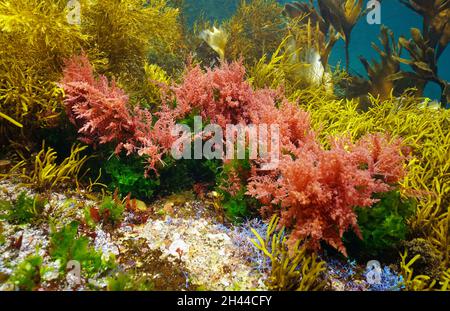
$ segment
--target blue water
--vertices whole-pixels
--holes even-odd
[[[359,56],[363,56],[369,60],[374,59],[378,59],[378,54],[371,47],[371,42],[378,42],[378,38],[381,25],[372,25],[368,24],[364,16],[353,30],[350,48],[350,56],[351,60],[350,69],[351,73],[358,73],[365,76],[364,68],[359,60]],[[401,4],[399,0],[383,0],[381,7],[382,11],[381,22],[388,27],[393,30],[396,38],[402,35],[410,38],[410,28],[415,27],[421,29],[422,21],[421,17]],[[230,17],[235,12],[240,0],[187,0],[188,5],[189,19],[191,22],[201,15],[211,20],[215,19],[220,21]],[[444,79],[450,81],[450,49],[447,49],[440,59],[439,64],[440,76]],[[330,58],[330,64],[335,65],[339,63],[345,66],[345,54],[343,41],[341,39],[337,45],[336,45]],[[440,98],[440,88],[436,85],[430,83],[427,87],[425,95],[436,100]],[[285,0],[277,1],[282,4],[292,2]],[[408,54],[404,52],[403,56],[408,58]],[[409,70],[407,65],[404,69]]]

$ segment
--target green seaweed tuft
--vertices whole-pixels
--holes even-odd
[[[31,255],[25,259],[15,268],[13,273],[9,279],[8,278],[8,283],[13,285],[20,290],[29,291],[36,289],[39,285],[41,281],[41,276],[43,273],[43,258],[38,255]]]
[[[120,272],[115,275],[108,278],[107,281],[107,290],[110,291],[150,291],[154,289],[154,285],[149,278],[147,278],[144,276],[138,277],[131,273]]]
[[[7,201],[0,201],[0,209],[3,213],[0,215],[0,219],[4,219],[13,223],[20,224],[24,224],[29,223],[33,220],[38,219],[43,213],[47,202],[43,199],[37,195],[33,197],[28,196],[25,191],[20,193],[17,199],[13,204]]]
[[[350,251],[350,255],[360,257],[364,255],[378,258],[379,257],[397,249],[403,241],[407,238],[409,230],[407,219],[413,215],[416,207],[416,202],[412,199],[404,200],[399,191],[393,191],[382,195],[380,201],[370,208],[355,208],[358,218],[358,223],[363,239],[361,240],[351,234],[349,239],[347,234],[347,245]]]
[[[115,264],[113,256],[107,258],[103,258],[102,253],[89,246],[89,239],[82,236],[78,237],[79,222],[73,221],[59,231],[51,233],[50,250],[50,255],[52,259],[60,261],[60,272],[62,273],[66,271],[66,266],[72,260],[80,262],[82,274],[83,273],[89,277],[106,271],[106,270],[114,268]]]
[[[144,171],[145,165],[142,159],[135,157],[120,158],[112,157],[106,164],[106,171],[111,179],[110,188],[113,192],[116,188],[123,197],[129,194],[133,197],[144,199],[151,198],[159,186],[161,184],[157,178],[144,177]]]

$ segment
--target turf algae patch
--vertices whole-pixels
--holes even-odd
[[[188,290],[195,290],[197,286],[193,286],[189,281],[184,267],[182,263],[175,261],[173,262],[163,258],[161,250],[153,250],[149,248],[145,239],[141,238],[125,240],[121,247],[121,254],[118,259],[120,263],[125,271],[132,271],[134,275],[145,278],[151,283],[151,288],[154,290],[167,290],[171,291]]]

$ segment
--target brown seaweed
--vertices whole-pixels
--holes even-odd
[[[450,40],[450,25],[449,21],[450,13],[450,0],[437,0],[433,1],[423,0],[401,0],[402,3],[423,17],[423,27],[422,31],[416,28],[411,28],[411,35],[412,39],[408,40],[404,37],[400,37],[399,42],[402,47],[406,49],[409,54],[410,58],[408,59],[397,57],[399,61],[410,66],[414,72],[402,72],[397,74],[395,78],[402,79],[408,78],[416,82],[422,92],[428,82],[433,82],[440,86],[441,90],[441,103],[444,108],[447,104],[450,96],[450,86],[448,82],[439,77],[438,68],[438,62]]]
[[[405,80],[395,79],[395,75],[399,74],[400,68],[400,62],[398,58],[401,53],[402,48],[395,40],[393,32],[389,28],[382,26],[379,38],[381,44],[381,48],[372,42],[372,48],[375,49],[380,56],[381,60],[377,61],[373,59],[369,62],[365,57],[360,56],[360,60],[365,68],[368,79],[361,76],[351,76],[346,80],[340,82],[340,86],[346,90],[346,95],[351,98],[360,97],[369,93],[376,97],[380,97],[381,100],[388,99],[394,90],[394,95],[399,95],[411,85],[406,85]]]
[[[383,50],[372,42],[372,46],[381,57],[380,63],[374,60],[370,63],[365,57],[359,57],[366,70],[368,79],[360,77],[351,77],[350,82],[345,85],[348,97],[356,97],[368,93],[386,100],[392,94],[398,96],[408,89],[415,88],[417,96],[423,96],[424,89],[429,82],[436,83],[442,89],[441,104],[444,108],[449,101],[450,93],[449,83],[439,77],[438,68],[438,62],[440,57],[448,44],[450,35],[449,16],[449,0],[424,1],[420,0],[401,0],[405,5],[419,14],[423,17],[423,27],[422,31],[416,28],[411,28],[411,40],[401,36],[396,43],[392,31],[384,27],[381,28],[380,40]],[[409,65],[413,71],[401,70],[400,63]],[[409,53],[409,59],[401,54],[404,49]]]
[[[328,20],[324,19],[319,11],[318,12],[311,1],[308,3],[304,3],[294,2],[286,5],[283,14],[291,19],[294,24],[303,24],[306,28],[306,32],[310,33],[313,28],[315,31],[316,46],[318,44],[318,51],[320,55],[322,64],[324,68],[327,68],[328,60],[332,50],[339,38],[339,35],[336,30]],[[298,27],[291,27],[291,31],[298,32]],[[309,45],[311,42],[308,42]]]
[[[345,42],[346,60],[347,72],[350,64],[349,49],[351,38],[351,33],[354,27],[363,13],[362,6],[363,8],[363,0],[319,0],[318,2],[321,13],[324,18],[329,21],[343,38]]]
[[[327,46],[329,50],[324,56],[328,56],[337,38],[333,35],[335,31],[342,37],[345,43],[347,72],[350,64],[349,47],[351,39],[351,32],[361,16],[363,15],[363,0],[318,0],[319,11],[318,13],[311,0],[309,4],[296,2],[289,4],[285,6],[284,14],[292,18],[296,18],[304,14],[306,14],[311,23],[318,25],[322,33],[326,36],[330,32],[329,36],[330,40]]]

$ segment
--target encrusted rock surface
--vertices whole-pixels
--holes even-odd
[[[181,260],[185,265],[193,283],[203,285],[206,289],[215,290],[230,290],[237,289],[242,290],[267,289],[261,280],[263,276],[254,270],[244,259],[228,234],[219,230],[209,219],[185,219],[168,217],[164,220],[151,220],[132,234],[146,238],[151,249],[158,249],[162,251],[162,256],[171,260]]]

